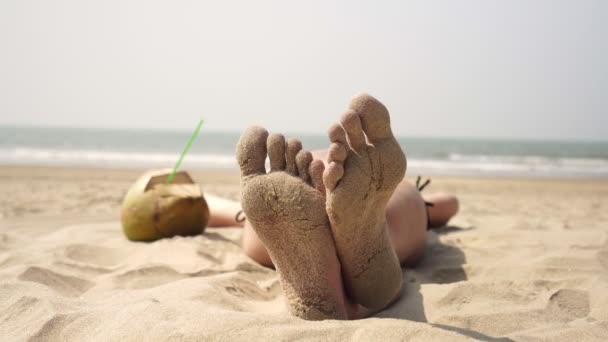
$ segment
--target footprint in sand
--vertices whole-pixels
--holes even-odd
[[[83,279],[58,273],[45,268],[37,267],[29,267],[22,273],[18,277],[19,280],[39,283],[48,287],[62,295],[72,297],[76,297],[81,295],[95,284]]]
[[[72,244],[64,247],[61,252],[71,265],[87,268],[91,268],[106,271],[112,271],[122,264],[126,257],[125,253],[120,252],[118,249],[113,249],[87,244]]]
[[[589,294],[587,291],[583,291],[570,289],[560,289],[550,296],[547,308],[548,311],[553,314],[561,317],[564,321],[569,321],[580,318],[586,317],[590,312]]]
[[[129,289],[138,289],[151,288],[167,284],[179,280],[190,277],[190,275],[180,273],[172,268],[167,266],[160,265],[158,266],[150,266],[128,271],[113,278],[117,287]]]
[[[509,311],[509,305],[505,305],[503,310],[500,306],[496,308],[497,312],[482,314],[464,314],[444,316],[438,319],[435,323],[463,327],[486,334],[493,335],[504,335],[540,326],[546,324],[566,323],[575,320],[583,318],[589,315],[590,311],[589,294],[585,291],[569,289],[559,289],[550,296],[544,309],[528,310],[519,310]],[[467,311],[463,305],[462,311]]]
[[[261,288],[256,284],[247,279],[243,278],[232,278],[222,285],[222,286],[226,292],[233,296],[241,298],[247,300],[268,301],[273,300],[277,297],[277,293],[270,291],[266,291]]]
[[[471,303],[477,303],[473,305],[482,305],[489,301],[496,303],[508,303],[511,305],[524,306],[535,300],[539,296],[538,292],[532,290],[527,287],[518,287],[511,281],[499,281],[501,282],[479,283],[464,282],[455,286],[443,297],[436,303],[441,307],[448,307],[467,305]]]
[[[60,341],[65,339],[64,329],[71,323],[79,317],[77,315],[63,314],[56,314],[47,321],[44,324],[28,341]]]

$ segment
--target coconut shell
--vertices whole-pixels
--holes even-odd
[[[164,184],[171,170],[167,169],[147,172],[138,179],[127,192],[123,201],[121,211],[121,221],[123,230],[127,238],[134,241],[152,241],[166,237],[195,235],[203,233],[209,219],[209,210],[200,188],[185,171],[177,172],[171,184]]]

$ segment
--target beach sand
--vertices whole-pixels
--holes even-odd
[[[288,316],[277,274],[272,270],[258,265],[246,256],[240,248],[240,228],[208,228],[203,236],[165,239],[151,243],[132,243],[123,236],[118,218],[122,196],[142,170],[0,166],[0,316],[0,334],[2,341],[183,341],[224,340],[228,341],[287,340],[459,340],[465,339],[535,341],[608,341],[608,182],[601,180],[488,179],[476,178],[435,178],[427,191],[455,192],[461,199],[461,211],[450,226],[429,234],[426,257],[418,267],[404,270],[404,296],[391,307],[365,320],[310,322]],[[236,199],[239,192],[238,175],[231,171],[191,171],[205,192]]]

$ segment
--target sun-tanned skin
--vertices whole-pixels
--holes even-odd
[[[390,242],[386,221],[385,208],[395,189],[405,176],[406,158],[390,129],[390,119],[387,109],[377,100],[365,93],[352,98],[348,111],[343,115],[339,125],[332,126],[329,130],[329,137],[331,144],[328,155],[329,164],[324,174],[324,180],[327,191],[327,212],[331,223],[334,239],[342,267],[342,274],[348,296],[358,303],[371,309],[379,309],[385,307],[399,294],[402,283],[402,273],[399,260]]]
[[[431,209],[435,212],[430,212],[431,221],[439,221],[434,215],[441,215],[440,218],[451,217],[458,211],[458,201],[453,195],[439,194],[425,195],[424,199],[413,185],[403,181],[398,186],[387,204],[385,213],[391,244],[397,255],[401,264],[407,266],[415,266],[424,255],[427,233],[427,210],[424,203],[428,198],[441,201]],[[206,194],[205,197],[210,208],[211,218],[209,226],[243,226],[242,246],[246,254],[260,264],[267,266],[273,266],[265,246],[247,220],[243,222],[235,222],[235,215],[241,208],[240,203],[217,198]],[[431,228],[443,226],[447,221],[438,225],[431,225]]]
[[[266,246],[273,263],[280,275],[282,285],[292,314],[305,319],[346,319],[347,315],[339,262],[336,254],[328,218],[325,211],[325,193],[318,190],[323,188],[321,179],[323,164],[319,161],[312,163],[312,156],[310,152],[301,150],[302,146],[298,140],[292,139],[286,143],[282,135],[269,135],[263,128],[251,127],[243,134],[237,146],[237,157],[241,170],[241,203],[249,221],[262,241]],[[265,161],[267,152],[270,162],[271,171],[266,174]]]
[[[359,318],[387,306],[399,295],[402,279],[400,263],[413,264],[423,256],[428,214],[423,200],[416,188],[401,180],[405,172],[405,157],[391,132],[388,111],[379,101],[369,95],[363,94],[352,98],[349,111],[342,117],[340,125],[334,125],[329,129],[330,147],[326,152],[311,153],[303,150],[300,141],[291,138],[287,143],[281,134],[269,135],[264,129],[255,127],[248,129],[242,136],[237,147],[237,157],[241,170],[241,201],[247,218],[243,238],[243,248],[248,255],[264,265],[276,265],[292,314],[306,319],[345,318]],[[238,203],[209,196],[211,215],[210,225],[235,224],[235,219],[229,215],[238,210]],[[433,199],[440,205],[429,213],[429,225],[444,224],[458,211],[458,202],[454,196],[438,195]],[[264,164],[267,154],[270,161],[270,172],[266,173]],[[313,157],[326,157],[326,166],[318,159],[313,161]]]
[[[391,243],[402,265],[412,267],[416,265],[424,255],[427,233],[427,208],[429,213],[430,223],[430,228],[436,228],[443,227],[458,211],[458,199],[453,195],[441,193],[422,194],[411,184],[404,180],[398,186],[387,204],[385,212]],[[236,215],[242,208],[240,203],[213,195],[205,192],[205,198],[210,209],[209,227],[233,227],[238,226],[243,227],[242,246],[247,255],[257,262],[265,266],[272,266],[272,262],[265,247],[247,220],[241,222],[236,220]],[[322,151],[311,151],[315,160],[326,160],[327,150]],[[424,201],[434,203],[434,207],[426,208]]]
[[[342,117],[341,126],[335,125],[328,131],[331,144],[328,154],[328,168],[321,174],[323,163],[312,163],[312,153],[301,150],[301,143],[296,140],[285,141],[282,135],[269,135],[264,129],[255,127],[248,129],[242,136],[237,147],[237,157],[241,170],[241,203],[250,223],[265,246],[279,274],[292,314],[306,319],[347,318],[345,289],[349,298],[365,307],[374,310],[383,308],[398,296],[402,283],[400,262],[390,242],[385,215],[385,207],[393,192],[405,174],[406,159],[391,131],[388,110],[370,95],[359,95],[351,101],[350,111]],[[266,153],[270,161],[271,172],[267,174],[265,168]]]

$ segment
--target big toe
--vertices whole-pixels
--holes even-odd
[[[381,141],[393,136],[390,125],[390,116],[387,108],[378,100],[369,94],[363,93],[354,96],[350,101],[349,108],[358,114],[361,121],[362,128],[366,135],[369,142],[372,143]]]
[[[257,127],[249,127],[241,136],[237,145],[236,155],[241,171],[241,175],[244,176],[265,173],[265,162],[267,150],[267,144],[268,133],[265,128]]]

